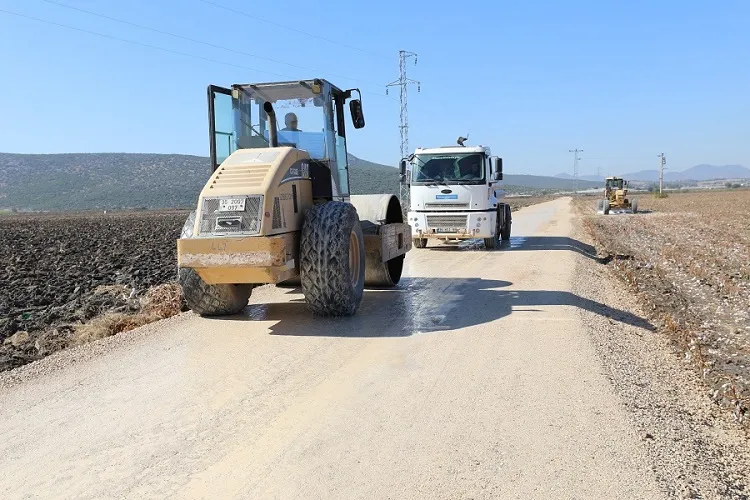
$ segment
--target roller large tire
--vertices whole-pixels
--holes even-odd
[[[638,200],[637,198],[632,200],[631,205],[632,211],[634,214],[638,212]]]
[[[603,214],[605,215],[609,215],[610,209],[610,201],[605,199],[603,203]]]
[[[509,205],[504,205],[505,220],[505,224],[500,232],[502,241],[509,241],[511,236],[512,216],[511,209]]]
[[[413,239],[413,246],[417,248],[426,248],[428,243],[428,239],[426,238],[417,238]]]
[[[365,278],[365,257],[364,238],[356,209],[350,203],[338,202],[329,202],[311,207],[306,213],[301,235],[300,250],[300,274],[302,290],[309,309],[315,314],[321,316],[349,316],[355,313],[362,301]]]
[[[196,313],[203,316],[220,316],[237,314],[246,307],[254,285],[245,285],[225,284],[211,285],[204,282],[193,268],[178,268],[178,280],[182,288],[184,297],[188,307]],[[182,230],[181,238],[191,238],[193,234],[193,227],[196,215],[194,210],[189,216]]]

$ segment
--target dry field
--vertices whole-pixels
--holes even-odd
[[[732,410],[738,419],[748,424],[750,400],[750,190],[668,194],[669,198],[657,199],[649,195],[639,195],[639,210],[647,213],[602,216],[594,214],[595,198],[583,197],[574,202],[584,215],[583,221],[599,250],[621,278],[635,291],[649,312],[652,320],[675,340],[686,360],[694,362],[700,370],[716,402]]]
[[[148,212],[68,214],[0,217],[0,355],[0,372],[35,360],[77,342],[129,329],[160,315],[168,315],[170,302],[172,311],[179,289],[164,287],[148,292],[152,287],[169,284],[176,276],[176,241],[187,214],[187,212]],[[91,322],[103,314],[108,314],[105,319]]]

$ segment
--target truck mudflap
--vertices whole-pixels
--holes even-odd
[[[275,236],[263,237],[252,237],[182,238],[177,241],[178,267],[193,268],[207,284],[244,284],[277,283],[299,275],[299,231]]]

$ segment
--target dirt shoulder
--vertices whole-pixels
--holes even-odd
[[[649,318],[654,327],[645,329],[581,309],[605,371],[647,449],[657,479],[671,496],[678,498],[729,498],[746,499],[750,494],[750,446],[747,432],[737,421],[730,406],[722,405],[707,388],[712,379],[696,367],[694,358],[684,355],[690,350],[682,336],[675,335],[663,320],[664,314],[673,314],[681,309],[668,307],[669,302],[651,303],[652,293],[643,293],[653,286],[660,294],[664,281],[650,281],[653,266],[640,251],[646,247],[603,246],[601,238],[614,238],[615,233],[592,224],[585,206],[579,204],[579,214],[573,238],[579,242],[583,257],[579,259],[573,291],[583,298],[598,302],[612,309],[631,312],[635,316]],[[603,247],[620,254],[632,252],[633,257],[623,260],[611,260]],[[624,224],[622,219],[611,222],[604,223]]]
[[[647,213],[611,216],[594,216],[592,200],[580,199],[576,203],[583,225],[595,245],[608,260],[613,272],[640,300],[652,321],[679,346],[683,356],[697,367],[716,402],[732,412],[737,420],[748,426],[750,422],[750,297],[750,199],[750,191],[671,194],[666,200],[641,196],[640,205]]]

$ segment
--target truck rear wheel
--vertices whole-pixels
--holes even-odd
[[[246,307],[254,285],[242,284],[221,284],[213,285],[205,283],[195,270],[191,268],[178,268],[178,281],[182,288],[184,297],[188,307],[196,313],[203,316],[231,315],[239,313]],[[196,214],[194,210],[188,217],[182,230],[181,238],[192,238]]]
[[[352,316],[358,308],[363,296],[365,276],[365,257],[364,238],[356,209],[350,203],[338,202],[328,202],[311,207],[306,213],[301,235],[300,250],[300,275],[302,290],[309,309],[316,315],[325,316]]]

